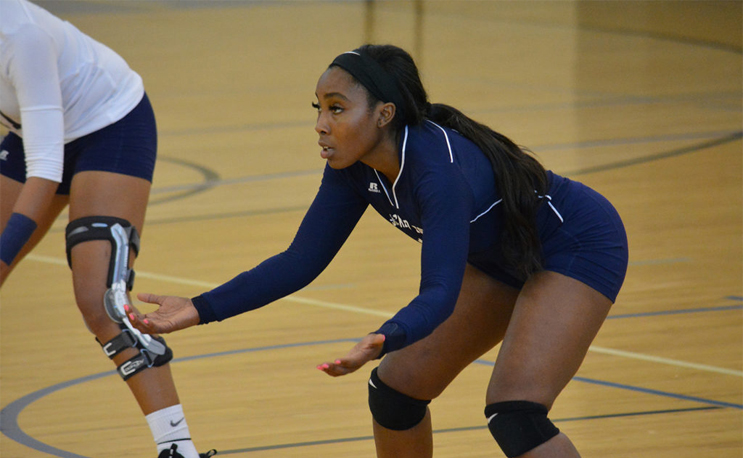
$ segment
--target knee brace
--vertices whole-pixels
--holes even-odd
[[[400,431],[407,430],[419,424],[426,415],[427,405],[432,401],[428,400],[419,400],[401,393],[384,384],[377,375],[377,367],[372,372],[368,383],[369,387],[369,406],[374,419],[382,426],[388,429]]]
[[[101,216],[91,216],[77,219],[69,223],[66,228],[66,251],[68,264],[71,268],[71,249],[79,243],[95,240],[108,240],[112,245],[112,255],[110,260],[107,281],[107,287],[111,287],[114,283],[123,280],[128,290],[132,289],[134,278],[134,271],[128,268],[129,254],[129,248],[133,250],[136,258],[139,252],[140,240],[136,228],[126,220],[121,218]]]
[[[117,369],[125,380],[145,368],[164,364],[172,358],[172,352],[165,344],[163,338],[155,338],[141,333],[131,325],[124,308],[128,301],[127,291],[132,289],[134,278],[134,271],[129,268],[129,257],[130,249],[137,255],[139,251],[139,238],[136,228],[129,222],[120,218],[101,216],[79,218],[69,223],[66,229],[66,248],[68,263],[71,268],[71,252],[73,247],[80,243],[96,240],[108,240],[112,247],[106,284],[108,288],[104,295],[104,307],[111,320],[118,324],[124,332],[109,342],[103,344],[104,352],[111,358],[126,348],[135,346],[140,349],[140,355],[124,363]],[[110,354],[116,348],[120,348],[117,352]],[[168,360],[160,363],[164,359]]]
[[[165,340],[161,337],[150,337],[165,348],[164,354],[154,354],[142,345],[140,339],[124,325],[120,324],[122,331],[119,335],[104,344],[96,338],[106,355],[111,359],[123,351],[129,348],[136,348],[140,352],[117,367],[117,371],[122,378],[125,381],[140,372],[151,367],[158,367],[166,364],[173,359],[173,355],[172,350],[166,345]]]
[[[559,430],[547,417],[548,409],[543,405],[528,401],[508,401],[488,405],[485,409],[485,415],[488,420],[488,427],[491,433],[507,457],[511,458],[519,456],[540,445],[558,434]]]

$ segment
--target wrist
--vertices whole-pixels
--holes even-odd
[[[12,213],[0,238],[0,258],[6,265],[10,266],[31,237],[37,226],[36,222],[27,216],[20,213]]]
[[[376,359],[382,358],[385,354],[399,349],[405,346],[407,335],[404,329],[396,323],[392,322],[386,322],[376,331],[373,333],[385,335],[385,339],[382,350]]]
[[[206,324],[217,319],[210,305],[206,299],[201,295],[195,297],[191,298],[191,302],[197,312],[199,317],[199,322],[196,324]]]

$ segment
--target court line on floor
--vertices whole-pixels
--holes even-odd
[[[369,441],[374,440],[374,436],[357,436],[351,437],[322,440],[260,446],[240,449],[226,450],[220,450],[219,454],[224,455],[248,453],[253,452],[305,447],[320,445],[328,445],[351,442]],[[559,423],[600,419],[605,419],[652,415],[691,412],[720,409],[720,407],[710,407],[692,408],[634,412],[581,417],[563,418],[558,418],[551,420],[555,423]],[[433,430],[433,434],[437,434],[483,430],[489,429],[486,425],[441,429]]]
[[[693,363],[685,361],[654,356],[641,353],[613,349],[592,345],[588,351],[656,363],[734,376],[743,377],[743,371],[724,368],[709,365]],[[289,295],[280,300],[338,310],[387,318],[391,318],[394,313],[351,305],[335,303],[293,295]],[[183,285],[200,287],[210,290],[217,287],[218,283],[195,280],[137,270],[137,277]],[[68,267],[65,259],[31,254],[26,257],[35,261]],[[699,313],[703,311],[718,311],[714,309],[696,309],[688,309],[687,313]],[[683,311],[673,311],[669,313],[683,313]]]
[[[63,458],[89,458],[87,457],[53,447],[38,440],[24,432],[18,423],[19,414],[31,404],[48,395],[67,388],[117,374],[115,370],[111,370],[59,383],[24,396],[12,402],[0,411],[0,431],[9,438],[29,448]],[[712,400],[611,382],[575,376],[573,380],[604,386],[705,404],[705,407],[629,413],[609,414],[594,416],[577,417],[572,419],[558,419],[554,421],[574,421],[648,414],[669,413],[727,407],[743,409],[743,405]],[[358,339],[342,339],[291,343],[224,351],[178,358],[173,359],[173,364],[202,359],[263,351],[278,350],[300,347],[357,342]],[[266,446],[257,448],[223,451],[222,454],[244,453],[254,451],[315,445],[326,443],[340,443],[363,439],[345,438],[314,442]],[[478,359],[475,364],[493,367],[494,361]],[[476,428],[466,427],[441,430],[435,432],[451,432]]]

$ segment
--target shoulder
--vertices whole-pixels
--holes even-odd
[[[417,126],[407,126],[403,132],[403,147],[412,150],[435,150],[447,153],[447,157],[451,151],[451,143],[449,139],[453,131],[440,126],[430,121],[425,121]]]
[[[0,0],[2,3],[2,15],[3,19],[0,23],[0,34],[4,39],[14,35],[14,39],[21,36],[32,36],[37,33],[42,32],[37,15],[40,8],[28,2],[17,0]]]

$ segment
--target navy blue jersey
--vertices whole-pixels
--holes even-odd
[[[385,342],[385,351],[392,351],[408,345],[428,335],[452,313],[460,290],[467,262],[518,289],[524,284],[504,262],[499,247],[501,212],[491,164],[476,145],[456,132],[428,121],[419,126],[404,128],[399,148],[400,172],[393,184],[384,175],[360,162],[339,171],[326,166],[320,189],[289,248],[221,286],[194,299],[202,323],[224,319],[259,307],[299,290],[315,279],[330,262],[352,231],[369,204],[394,226],[422,244],[420,289],[418,295],[381,328],[382,333],[394,329],[394,336]],[[583,185],[549,173],[550,189],[538,211],[538,226],[545,248],[553,247],[556,254],[575,249],[575,244],[563,243],[565,237],[574,239],[560,230],[564,225],[564,215],[558,207],[564,203],[572,215],[581,204],[571,202],[570,194],[595,193]],[[554,270],[570,275],[575,258],[568,256],[562,259],[572,266],[562,269],[556,265]],[[615,295],[618,287],[615,280],[605,294]],[[591,213],[590,218],[602,219],[605,211]],[[576,229],[585,227],[585,221],[576,222]]]

